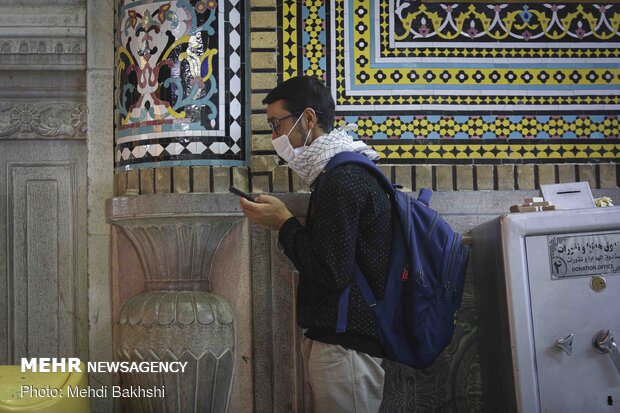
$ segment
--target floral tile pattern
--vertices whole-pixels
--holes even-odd
[[[119,0],[116,27],[116,40],[115,118],[116,134],[115,166],[124,170],[145,167],[207,164],[226,165],[244,165],[246,160],[246,98],[244,52],[244,3],[238,0],[218,1],[213,0],[201,1],[141,1]]]

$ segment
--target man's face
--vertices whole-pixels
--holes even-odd
[[[305,120],[303,117],[303,113],[292,113],[284,107],[284,100],[279,100],[267,105],[267,118],[275,127],[272,131],[272,140],[275,139],[284,134],[288,134],[289,140],[294,148],[303,146],[308,131],[305,126]],[[295,123],[301,115],[302,119],[295,125]]]

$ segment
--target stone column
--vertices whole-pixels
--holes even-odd
[[[190,371],[180,375],[121,375],[120,380],[125,386],[139,384],[144,387],[165,386],[165,399],[128,399],[130,411],[225,411],[231,399],[230,411],[248,410],[252,393],[251,364],[251,301],[249,283],[249,240],[247,224],[238,210],[236,197],[204,193],[227,191],[232,182],[247,191],[247,100],[244,66],[245,1],[163,1],[135,2],[116,0],[114,117],[115,131],[114,154],[116,198],[108,200],[107,218],[116,228],[113,246],[113,317],[117,323],[114,335],[115,357],[120,360],[187,360]],[[134,248],[141,268],[122,267],[128,245]]]
[[[113,172],[110,167],[113,162],[113,155],[110,149],[110,141],[113,136],[113,110],[112,99],[114,87],[114,49],[113,45],[114,17],[114,2],[110,0],[86,0],[86,49],[87,53],[86,78],[86,98],[88,186],[88,257],[89,361],[103,361],[112,359],[112,324],[110,302],[110,288],[111,228],[105,221],[105,200],[113,195]],[[112,397],[92,397],[91,402],[93,413],[105,413],[113,410]],[[93,387],[110,386],[114,383],[112,374],[98,372],[89,374],[89,384]]]
[[[175,2],[165,1],[133,2],[117,0],[116,40],[115,118],[116,126],[115,163],[117,171],[144,168],[197,165],[245,166],[247,147],[244,139],[247,135],[245,119],[247,95],[244,79],[244,36],[243,1],[198,1],[193,4],[185,0]]]

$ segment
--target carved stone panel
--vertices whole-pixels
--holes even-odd
[[[309,395],[305,386],[302,360],[299,351],[301,336],[301,330],[296,326],[294,301],[298,274],[294,267],[277,246],[277,233],[252,225],[252,278],[254,355],[255,407],[254,412],[310,412],[311,408]]]
[[[380,411],[384,413],[403,412],[423,412],[470,413],[483,412],[482,391],[478,353],[477,316],[475,312],[472,277],[469,273],[458,320],[452,341],[432,366],[426,369],[417,370],[385,360],[383,364],[386,373],[383,402]]]
[[[86,0],[27,1],[3,0],[0,4],[0,114],[0,139],[83,139],[86,134],[85,77],[87,49],[86,44]]]
[[[15,363],[22,357],[80,357],[87,360],[87,324],[84,234],[80,229],[85,227],[85,164],[81,159],[84,147],[81,143],[63,144],[11,142],[3,144],[3,150],[0,154],[0,188],[7,188],[0,193],[2,204],[7,206],[0,215],[0,232],[8,236],[0,244],[0,291],[5,292],[0,300],[0,328],[8,333],[0,335],[0,364]]]
[[[75,102],[64,102],[52,101],[15,103],[11,101],[0,101],[0,139],[15,139],[68,138],[72,139],[85,138],[86,134],[86,105]]]

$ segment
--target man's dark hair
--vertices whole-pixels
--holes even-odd
[[[292,113],[300,113],[306,108],[312,108],[317,112],[318,124],[327,133],[333,129],[334,120],[335,104],[328,88],[319,80],[315,77],[303,76],[299,76],[287,80],[276,87],[263,99],[262,104],[270,104],[279,100],[284,100],[283,107]]]

